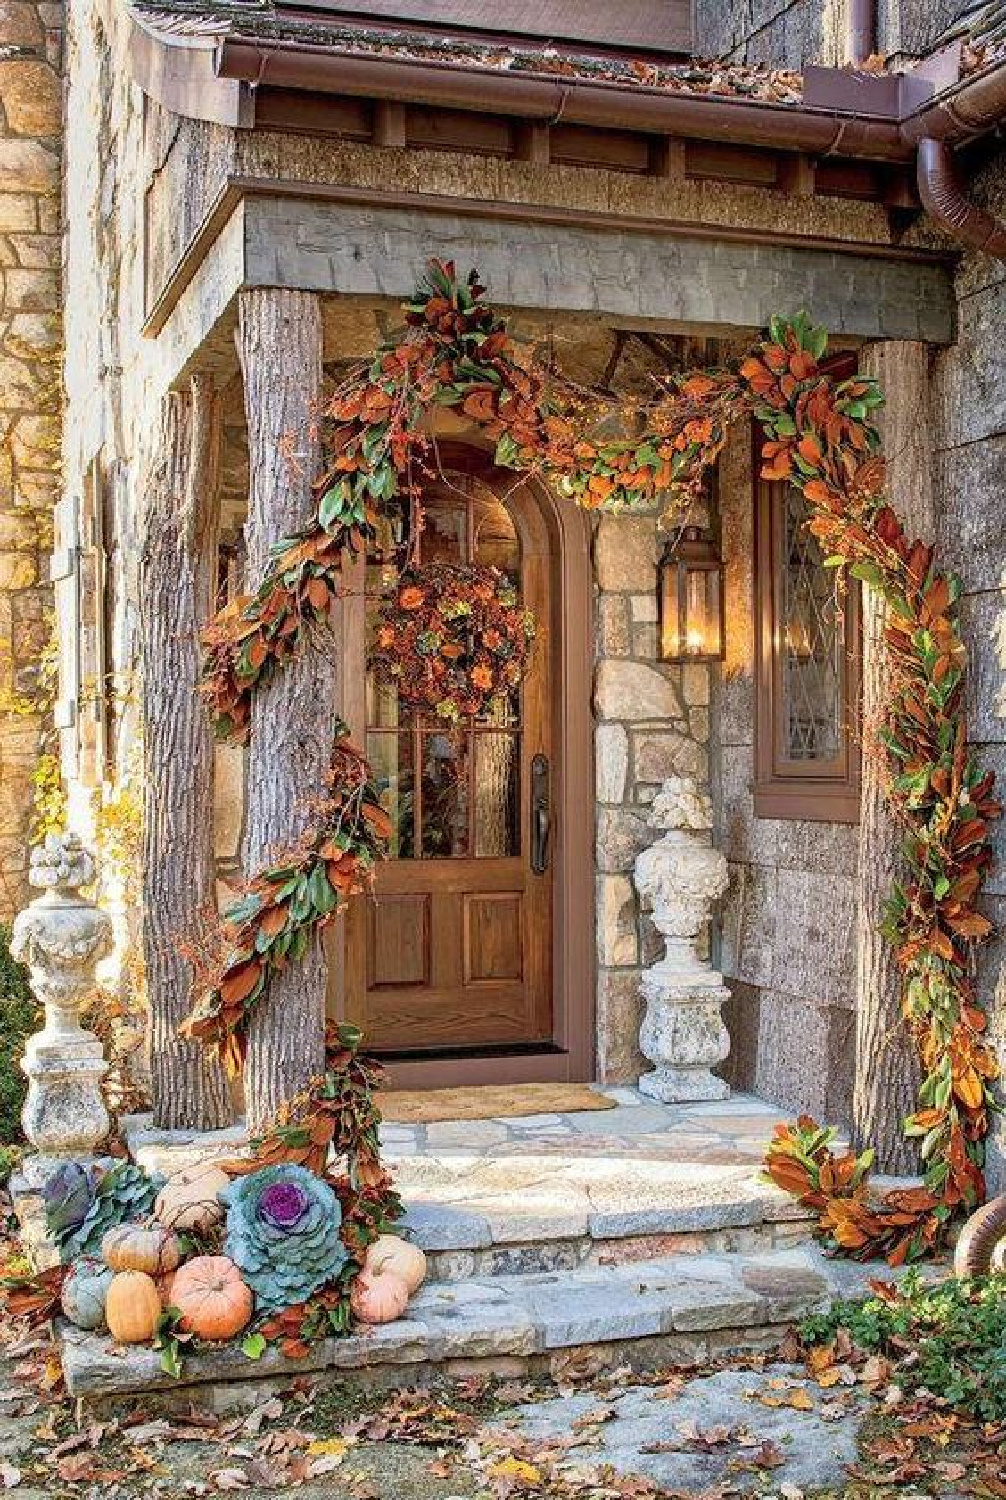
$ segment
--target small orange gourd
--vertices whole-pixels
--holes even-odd
[[[189,1261],[178,1270],[171,1285],[170,1301],[183,1315],[181,1328],[204,1340],[216,1342],[231,1339],[249,1323],[252,1313],[253,1302],[251,1290],[243,1280],[237,1266],[227,1256],[198,1256]]]
[[[116,1271],[137,1270],[154,1277],[176,1269],[181,1259],[181,1245],[174,1232],[156,1224],[149,1227],[131,1223],[116,1226],[108,1230],[102,1239],[102,1256],[106,1264]]]
[[[161,1299],[153,1278],[142,1271],[126,1270],[119,1272],[113,1277],[108,1289],[105,1306],[105,1320],[114,1341],[125,1344],[145,1343],[152,1339],[162,1308]]]
[[[394,1321],[402,1316],[407,1306],[409,1298],[409,1289],[404,1279],[391,1270],[372,1274],[362,1269],[353,1282],[350,1299],[352,1313],[360,1322],[368,1324],[380,1324]]]

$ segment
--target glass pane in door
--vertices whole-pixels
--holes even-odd
[[[368,750],[382,797],[394,824],[391,857],[432,859],[513,857],[520,854],[520,690],[496,701],[479,721],[450,727],[399,702],[397,689],[368,671],[366,693]],[[467,474],[447,473],[423,491],[419,538],[396,538],[393,551],[386,546],[367,560],[367,643],[372,641],[381,600],[396,584],[399,566],[409,552],[421,565],[442,562],[496,567],[521,587],[521,545],[512,517],[498,496]]]

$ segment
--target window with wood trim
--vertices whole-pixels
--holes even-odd
[[[858,822],[860,801],[859,668],[860,625],[859,584],[827,566],[821,545],[805,525],[809,506],[799,491],[785,482],[756,481],[756,657],[755,814],[762,817]]]

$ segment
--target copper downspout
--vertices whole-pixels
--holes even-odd
[[[876,0],[847,0],[846,41],[846,60],[854,66],[864,62],[876,52]]]
[[[929,215],[956,240],[1000,259],[1006,259],[1006,225],[970,200],[965,194],[957,179],[952,149],[946,142],[924,137],[918,144],[918,185],[921,199]]]

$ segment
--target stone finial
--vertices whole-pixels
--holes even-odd
[[[711,800],[690,777],[671,777],[665,782],[653,805],[650,823],[664,830],[662,837],[638,856],[634,870],[636,888],[665,942],[665,956],[643,973],[640,986],[647,1006],[640,1034],[640,1050],[656,1067],[639,1081],[640,1091],[665,1102],[721,1098],[728,1092],[727,1086],[709,1070],[728,1055],[729,1041],[719,1010],[729,995],[721,977],[699,951],[698,942],[707,927],[713,907],[728,887],[727,859],[707,842],[712,823]]]
[[[706,793],[700,790],[694,778],[686,776],[672,776],[665,780],[660,791],[654,799],[648,820],[651,826],[665,830],[680,829],[707,832],[713,827],[713,812],[711,799]]]
[[[24,1177],[37,1186],[61,1161],[88,1157],[108,1133],[109,1121],[100,1086],[107,1069],[100,1040],[80,1025],[80,1005],[94,989],[96,965],[113,950],[113,929],[110,917],[93,902],[78,894],[80,887],[93,883],[96,862],[75,833],[51,834],[31,856],[29,881],[43,892],[17,915],[12,929],[11,954],[28,965],[32,991],[45,1009],[44,1027],[27,1041],[22,1067],[30,1082],[21,1119],[26,1136],[38,1154],[26,1163]]]
[[[82,843],[78,835],[72,832],[47,834],[43,843],[31,850],[28,882],[38,889],[75,890],[93,883],[96,872],[95,859]]]

